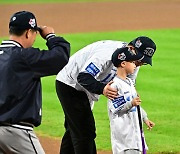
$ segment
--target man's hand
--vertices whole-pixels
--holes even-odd
[[[113,88],[110,86],[113,82],[114,81],[110,81],[104,88],[103,91],[103,95],[112,100],[113,100],[115,97],[116,99],[118,94],[117,89]]]
[[[54,34],[54,29],[51,27],[44,26],[40,26],[39,28],[39,32],[42,38],[46,39],[46,36],[49,34]]]

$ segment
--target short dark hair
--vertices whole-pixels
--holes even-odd
[[[20,36],[24,34],[23,33],[27,30],[24,30],[18,29],[14,27],[10,27],[9,30],[9,34],[12,35]]]
[[[11,35],[22,36],[23,34],[26,30],[19,29],[14,27],[10,27],[9,30],[9,34]],[[32,31],[37,32],[37,30],[33,29],[31,29]]]

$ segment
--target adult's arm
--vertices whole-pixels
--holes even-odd
[[[80,73],[79,74],[77,78],[78,83],[90,92],[93,93],[99,94],[103,94],[103,90],[106,85],[107,84],[101,83],[102,82],[96,80],[91,74],[82,72]]]
[[[100,94],[98,95],[102,94],[108,98],[111,99],[113,99],[117,97],[117,89],[111,87],[111,85],[112,81],[108,82],[110,83],[105,84],[101,82],[96,80],[91,74],[82,72],[80,73],[79,74],[77,78],[78,83],[90,92],[93,93]]]
[[[41,50],[37,48],[30,48],[22,49],[21,55],[24,60],[30,68],[34,74],[34,78],[35,77],[39,78],[40,77],[52,75],[56,75],[68,62],[70,54],[70,43],[65,40],[64,38],[60,37],[53,36],[47,40],[47,45],[49,50]]]

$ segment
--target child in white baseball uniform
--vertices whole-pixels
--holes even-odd
[[[136,106],[140,104],[141,102],[140,97],[138,97],[133,82],[130,78],[126,77],[130,74],[134,73],[135,67],[136,69],[135,61],[141,59],[139,58],[142,58],[137,55],[135,50],[132,50],[126,47],[127,48],[120,48],[115,51],[112,56],[112,61],[115,67],[117,67],[117,74],[115,78],[113,80],[112,87],[117,89],[118,91],[118,98],[116,98],[112,100],[108,100],[108,109],[110,122],[111,134],[111,138],[112,148],[113,154],[140,154],[142,150],[142,144],[139,125],[138,118],[137,110]]]

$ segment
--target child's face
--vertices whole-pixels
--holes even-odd
[[[127,74],[131,74],[134,73],[136,67],[135,62],[135,61],[126,62],[128,61],[125,62],[125,67],[124,67],[127,73]]]

